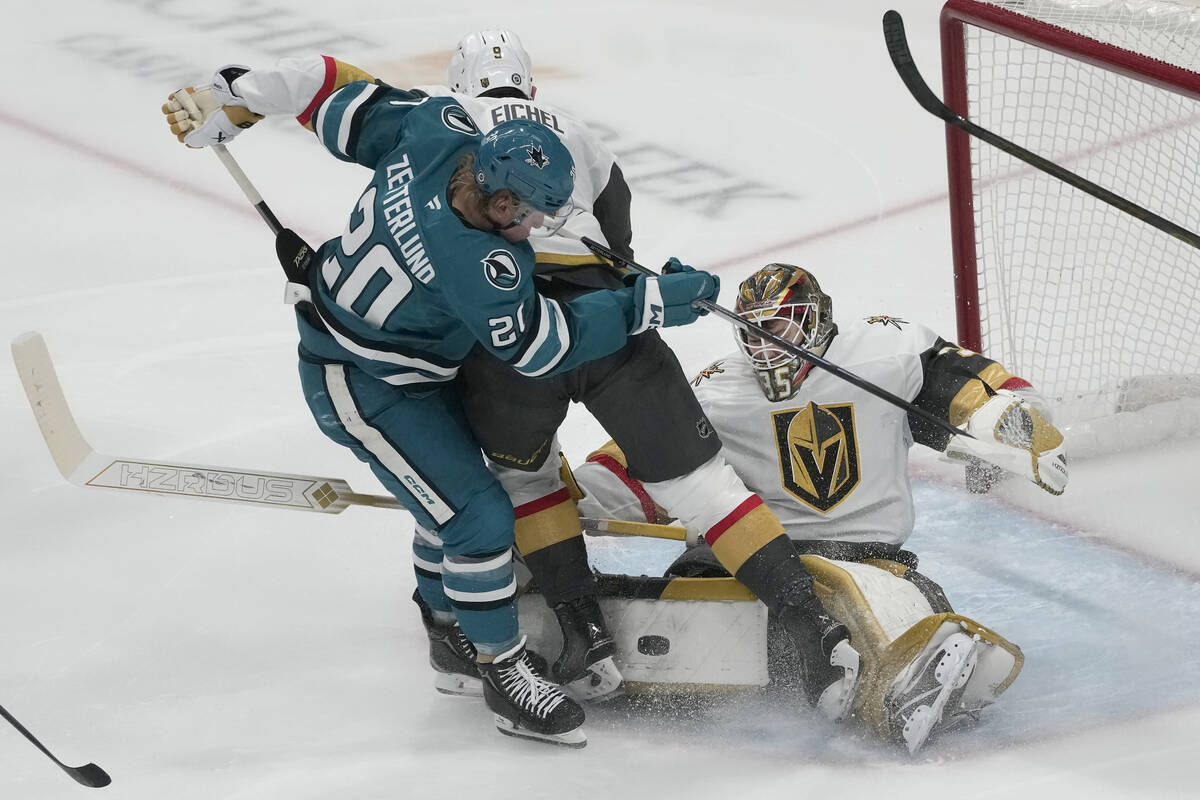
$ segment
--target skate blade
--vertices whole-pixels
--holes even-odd
[[[450,696],[483,697],[482,679],[451,673],[437,673],[434,684],[437,691]]]
[[[569,683],[564,687],[572,697],[582,702],[606,701],[623,695],[621,688],[623,679],[612,658],[606,657],[588,667],[584,676]]]
[[[955,650],[944,653],[934,671],[935,677],[942,686],[931,704],[916,707],[905,723],[902,734],[910,755],[915,755],[926,743],[934,731],[938,729],[946,707],[963,694],[978,659],[978,641],[962,636],[966,643],[959,643]]]
[[[497,730],[502,734],[516,738],[526,739],[557,746],[572,748],[584,748],[587,743],[586,735],[581,727],[559,734],[542,734],[523,728],[516,727],[512,721],[499,714],[494,714]]]
[[[861,676],[861,658],[846,639],[836,645],[831,654],[830,665],[844,669],[843,677],[823,691],[816,704],[816,708],[826,719],[836,722],[844,720],[850,713]]]

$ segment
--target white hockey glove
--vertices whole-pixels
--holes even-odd
[[[962,427],[976,439],[959,436],[952,437],[945,452],[948,457],[964,459],[975,457],[1026,477],[1046,491],[1055,495],[1061,495],[1069,481],[1064,435],[1029,400],[1012,391],[1002,389],[976,410]]]
[[[172,133],[184,144],[195,149],[228,142],[243,130],[250,127],[264,117],[249,110],[244,99],[234,93],[231,83],[249,69],[238,65],[227,65],[217,70],[210,86],[201,88],[187,87],[171,94],[162,109]]]

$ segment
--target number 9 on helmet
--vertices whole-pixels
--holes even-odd
[[[533,99],[536,91],[532,85],[531,60],[517,35],[507,30],[485,30],[468,34],[459,42],[448,69],[448,84],[452,91],[474,97],[499,89],[511,88],[517,90],[528,99]]]

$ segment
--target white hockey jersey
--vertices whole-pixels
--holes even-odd
[[[907,452],[913,441],[906,412],[818,368],[812,369],[793,398],[773,404],[763,396],[752,368],[738,352],[708,366],[695,380],[695,391],[722,440],[724,457],[752,491],[757,492],[782,522],[791,538],[903,543],[912,531],[914,512],[907,470]],[[824,358],[911,402],[923,386],[923,356],[940,338],[927,327],[892,317],[871,317],[871,321],[845,326],[833,340]]]

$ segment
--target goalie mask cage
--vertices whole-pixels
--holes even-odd
[[[1054,407],[1056,423],[1066,427],[1076,456],[1122,448],[1143,439],[1138,423],[1126,440],[1080,442],[1074,433],[1159,402],[1177,405],[1167,418],[1191,418],[1200,429],[1200,401],[1179,399],[1200,395],[1200,251],[953,127],[946,128],[959,342],[986,354],[1033,383]],[[944,94],[947,105],[962,116],[1190,230],[1200,229],[1200,2],[1133,0],[1035,0],[1004,2],[948,1],[941,15]]]

